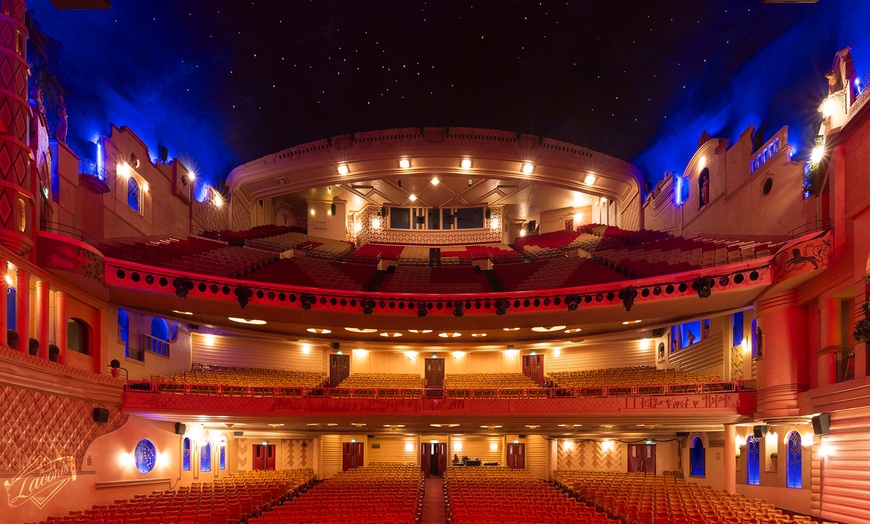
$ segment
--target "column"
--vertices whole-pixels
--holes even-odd
[[[824,386],[836,382],[835,371],[835,353],[843,348],[842,325],[842,302],[836,298],[829,298],[820,302],[820,324],[819,328],[820,348],[816,355],[817,377],[817,386]]]
[[[60,350],[60,353],[58,362],[62,364],[66,364],[66,360],[68,340],[67,323],[66,298],[66,293],[62,291],[57,291],[55,295],[55,307],[56,343]]]
[[[758,359],[757,402],[756,419],[800,416],[797,402],[798,393],[808,389],[807,322],[806,308],[797,304],[795,290],[760,301],[756,305],[759,327],[764,335],[761,341],[762,353]]]
[[[49,333],[50,323],[50,283],[46,281],[40,280],[36,282],[35,326],[35,337],[39,342],[39,351],[38,356],[44,359],[48,358]]]
[[[29,275],[27,271],[18,267],[16,274],[16,330],[19,336],[18,350],[27,353],[30,335],[30,298]]]
[[[732,424],[726,424],[724,427],[725,430],[724,452],[725,490],[730,493],[736,493],[736,454],[737,450],[735,442],[736,436],[736,426]]]
[[[29,67],[25,59],[27,31],[24,21],[26,6],[23,0],[2,0],[3,8],[0,12],[0,62],[3,66],[0,70],[0,107],[5,108],[0,113],[0,199],[4,204],[0,209],[0,244],[19,255],[29,252],[33,246],[31,235],[34,230],[32,220],[33,196],[31,192],[31,152],[28,143],[28,124],[31,118],[31,110],[28,99],[28,85]],[[26,350],[27,338],[21,337]]]

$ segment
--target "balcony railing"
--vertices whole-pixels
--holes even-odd
[[[104,166],[91,159],[84,158],[79,160],[79,174],[92,176],[103,182],[107,183],[109,180],[110,173]]]
[[[854,346],[834,353],[835,358],[836,376],[836,383],[844,382],[855,378],[855,361]]]
[[[128,380],[126,390],[159,394],[244,397],[295,398],[376,399],[431,399],[435,398],[452,399],[553,399],[583,397],[631,397],[743,392],[755,390],[755,384],[753,380],[680,384],[622,386],[604,386],[573,388],[444,388],[365,388],[351,389],[345,388],[274,386],[251,386],[163,382]]]

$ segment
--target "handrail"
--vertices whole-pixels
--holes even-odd
[[[102,242],[92,235],[81,229],[68,225],[46,220],[43,218],[40,222],[40,226],[41,230],[67,236],[86,243],[101,251],[104,247]]]
[[[470,388],[455,388],[451,387],[431,388],[372,387],[368,388],[341,388],[294,386],[256,386],[128,380],[126,390],[159,394],[180,394],[189,395],[284,398],[387,399],[516,399],[530,400],[587,397],[631,397],[741,392],[754,390],[754,381],[750,380],[673,384],[623,386],[619,385],[570,388],[524,388],[520,387]]]
[[[797,226],[778,239],[773,245],[779,246],[786,242],[806,233],[816,231],[823,231],[831,228],[831,224],[832,222],[830,218],[823,218]]]

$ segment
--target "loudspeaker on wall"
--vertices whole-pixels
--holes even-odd
[[[175,433],[178,435],[184,435],[186,431],[186,425],[182,423],[178,422],[176,423],[175,424]]]
[[[824,413],[819,415],[812,418],[812,423],[813,427],[814,435],[828,435],[830,432],[830,414]]]
[[[93,422],[103,424],[108,422],[109,418],[109,410],[106,408],[101,408],[97,407],[99,408],[94,408],[93,413]]]
[[[767,433],[767,426],[761,425],[757,425],[753,427],[753,433],[756,438],[764,438]]]

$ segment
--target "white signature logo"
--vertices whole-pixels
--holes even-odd
[[[9,507],[18,507],[30,500],[41,509],[70,481],[75,481],[77,475],[74,457],[70,456],[61,457],[51,460],[41,454],[32,460],[13,478],[3,483],[7,493]]]

